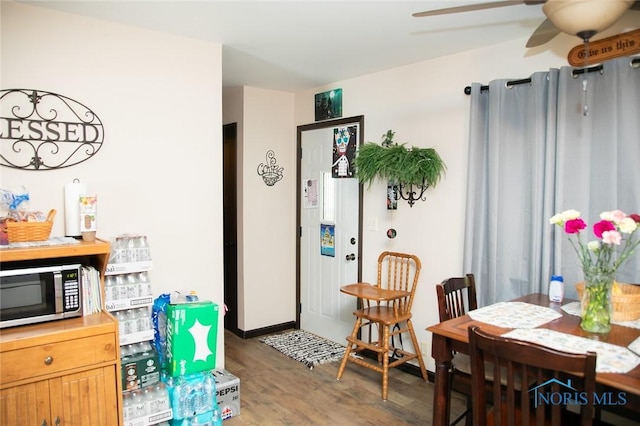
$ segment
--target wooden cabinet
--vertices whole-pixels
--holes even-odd
[[[49,390],[47,381],[19,385],[0,390],[0,424],[6,425],[25,426],[42,425],[44,419],[50,419],[50,414],[48,400]]]
[[[77,425],[110,426],[122,424],[122,418],[119,343],[117,321],[106,310],[92,315],[0,330],[0,425],[62,425]],[[109,243],[100,241],[90,243],[82,242],[78,245],[23,249],[0,249],[0,263],[47,259],[72,258],[76,261],[96,267],[103,278],[109,254]]]

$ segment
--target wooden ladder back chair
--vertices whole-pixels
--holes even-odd
[[[567,353],[532,343],[491,335],[480,330],[478,326],[469,327],[469,342],[472,372],[472,391],[474,403],[473,417],[475,426],[483,426],[488,424],[503,425],[557,425],[578,424],[585,426],[593,424],[594,408],[596,354],[592,351],[585,354]],[[565,393],[580,394],[580,409],[579,420],[570,416],[579,416],[566,410],[559,402],[557,396]],[[485,361],[493,362],[493,409],[488,413],[485,389]]]
[[[467,274],[463,277],[455,277],[447,279],[436,285],[436,291],[440,323],[442,322],[465,315],[469,311],[477,309],[477,300],[475,282],[475,278],[473,274]],[[467,409],[452,422],[451,426],[455,425],[466,418],[466,424],[471,426],[472,418],[471,414],[473,403],[471,395],[471,374],[469,357],[465,354],[455,354],[452,362],[451,379],[451,389],[466,396],[467,402]]]
[[[436,290],[438,303],[440,322],[465,315],[468,311],[477,309],[477,300],[475,282],[475,278],[473,274],[467,274],[463,277],[449,278],[436,286]]]
[[[405,363],[413,359],[417,359],[423,379],[427,381],[427,372],[411,320],[412,316],[411,310],[421,270],[421,261],[416,255],[386,251],[379,255],[376,287],[407,293],[404,297],[386,301],[362,300],[362,308],[353,312],[356,319],[351,335],[347,337],[347,347],[336,378],[341,379],[348,361],[378,372],[382,374],[382,399],[386,401],[388,393],[388,377],[389,369]],[[402,346],[402,333],[408,333],[413,348],[413,352]],[[373,352],[374,358],[352,356],[353,353],[366,352]],[[374,326],[366,330],[364,326]],[[367,340],[363,339],[366,334]]]

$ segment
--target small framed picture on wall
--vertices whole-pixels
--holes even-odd
[[[330,91],[319,93],[315,95],[315,121],[319,121],[342,117],[342,89],[335,89]]]

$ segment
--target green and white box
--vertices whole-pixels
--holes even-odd
[[[208,301],[179,304],[172,304],[167,307],[166,352],[167,360],[167,372],[172,377],[215,369],[216,356],[217,335],[219,308],[217,304]]]
[[[240,379],[226,370],[224,369],[217,369],[212,371],[216,382],[216,397],[222,419],[224,420],[240,414]]]

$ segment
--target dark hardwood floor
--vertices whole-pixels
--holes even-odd
[[[433,385],[413,375],[394,369],[390,372],[388,401],[381,401],[381,374],[349,363],[341,381],[335,380],[339,362],[324,364],[311,369],[259,341],[259,338],[243,339],[225,330],[225,368],[240,379],[241,415],[224,421],[224,426],[251,425],[410,425],[431,425],[433,398]],[[465,399],[455,393],[452,397],[452,419],[464,411]]]

